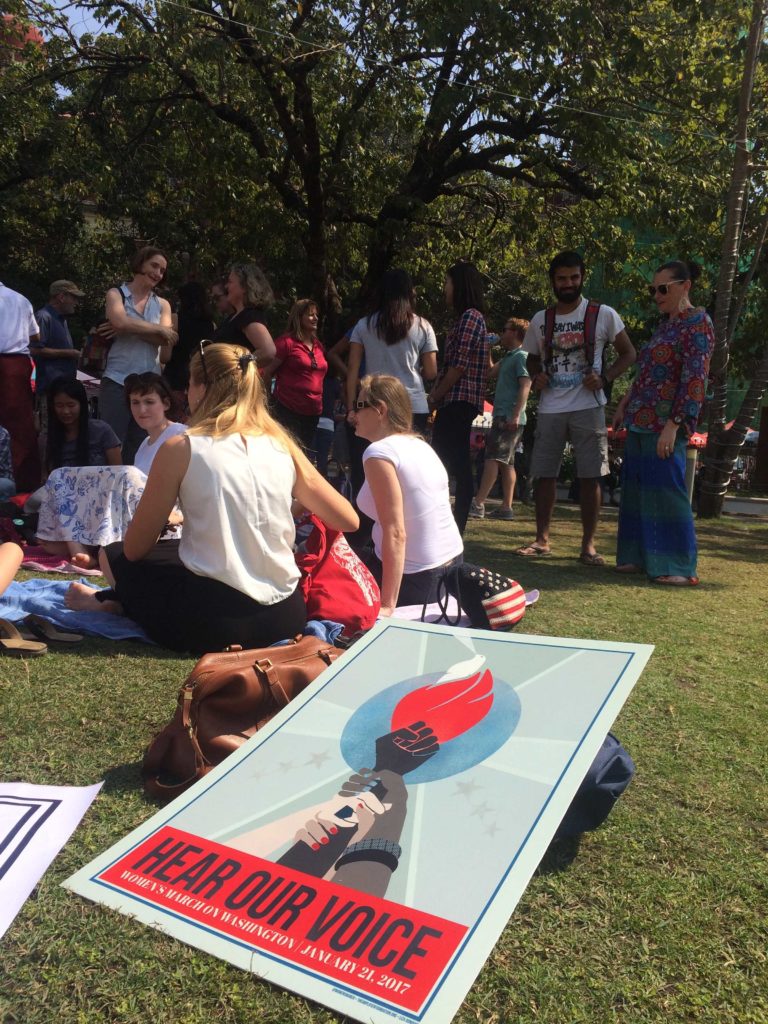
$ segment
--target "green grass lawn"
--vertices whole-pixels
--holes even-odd
[[[545,858],[455,1020],[460,1022],[569,1024],[573,1022],[695,1022],[763,1024],[768,1021],[768,895],[766,745],[768,719],[768,524],[731,519],[699,524],[701,588],[668,589],[578,564],[578,511],[559,505],[549,559],[522,560],[511,551],[534,536],[531,511],[523,507],[516,522],[469,522],[467,556],[540,589],[543,597],[520,626],[529,633],[656,644],[656,651],[614,728],[637,762],[638,775],[605,826],[583,838],[573,861],[555,849]],[[139,766],[144,746],[172,714],[176,691],[194,661],[135,644],[87,641],[77,648],[28,662],[0,658],[0,771],[4,780],[83,785],[105,779],[102,793],[21,912],[0,946],[0,1023],[5,1024],[91,1024],[95,1022],[196,1024],[338,1022],[339,1016],[65,891],[59,882],[155,811],[140,791]],[[599,549],[611,556],[615,537],[615,510],[606,510]]]

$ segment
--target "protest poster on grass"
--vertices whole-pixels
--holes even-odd
[[[203,780],[64,883],[75,892],[112,907],[272,982],[361,1021],[397,1020],[442,1024],[453,1017],[507,922],[610,727],[652,653],[647,646],[449,628],[394,620],[380,622],[265,728]]]

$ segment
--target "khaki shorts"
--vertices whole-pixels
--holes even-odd
[[[566,442],[570,441],[573,447],[576,466],[576,477],[585,479],[601,477],[609,473],[607,433],[604,407],[597,407],[570,412],[543,414],[538,414],[530,471],[530,476],[538,478],[557,478]]]
[[[519,426],[514,430],[505,430],[500,425],[507,421],[503,418],[494,420],[486,442],[485,455],[486,460],[491,460],[508,465],[513,465],[517,446],[522,436],[524,426]]]

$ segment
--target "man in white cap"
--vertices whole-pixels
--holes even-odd
[[[49,302],[35,314],[40,330],[39,338],[29,346],[36,366],[36,394],[43,400],[49,384],[58,377],[75,378],[80,353],[74,346],[66,318],[74,314],[78,303],[85,295],[74,282],[67,280],[56,280],[49,287]]]

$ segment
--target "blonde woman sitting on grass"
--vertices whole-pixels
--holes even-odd
[[[350,504],[315,470],[297,445],[267,411],[264,391],[253,354],[238,345],[203,343],[190,361],[189,405],[191,413],[187,433],[167,440],[154,460],[141,501],[122,544],[113,544],[101,552],[100,563],[114,590],[100,593],[80,584],[72,584],[66,600],[70,608],[123,612],[142,626],[153,640],[171,649],[199,654],[238,644],[245,648],[265,646],[301,632],[307,619],[293,549],[295,533],[291,507],[294,498],[333,528],[341,530],[356,530],[359,518]],[[177,500],[184,515],[184,529],[181,541],[156,542]]]

